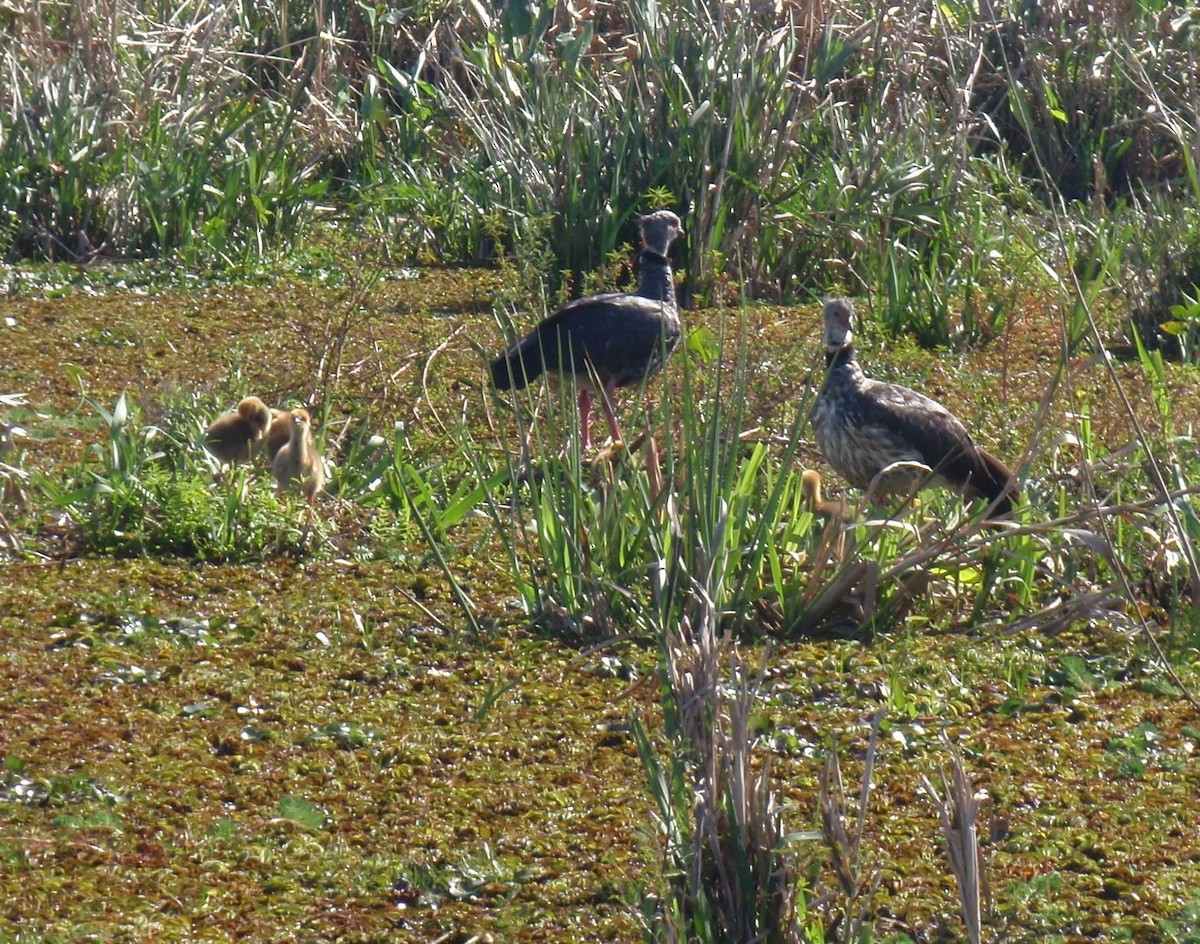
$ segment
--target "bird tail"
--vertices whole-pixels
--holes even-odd
[[[492,360],[490,366],[493,385],[497,390],[522,389],[530,382],[542,374],[546,367],[541,336],[535,331]]]
[[[1017,493],[1016,484],[1011,472],[1003,462],[983,449],[976,447],[978,461],[971,477],[971,485],[980,495],[993,503],[993,507],[989,513],[988,518],[996,518],[1006,516],[1012,511],[1014,499]]]

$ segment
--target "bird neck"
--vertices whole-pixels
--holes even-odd
[[[846,344],[839,348],[826,351],[826,366],[828,372],[840,366],[855,364],[855,354],[852,344]]]
[[[643,248],[640,255],[640,270],[637,294],[675,306],[674,281],[668,257],[663,254],[648,248]]]

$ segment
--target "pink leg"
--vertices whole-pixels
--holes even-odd
[[[580,388],[579,393],[579,408],[581,427],[581,435],[582,451],[589,452],[591,447],[590,438],[590,424],[591,398],[587,388]]]

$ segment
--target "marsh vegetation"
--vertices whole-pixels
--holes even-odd
[[[1198,15],[1167,5],[677,3],[486,5],[18,4],[3,7],[0,137],[0,445],[0,709],[0,941],[120,940],[1197,941],[1200,928],[1198,609],[1195,326],[1200,313]],[[905,508],[870,504],[827,473],[849,522],[805,500],[804,469],[826,471],[807,420],[823,374],[818,297],[837,292],[860,299],[859,355],[874,375],[935,394],[1019,474],[1021,501],[998,528],[953,495],[929,490]],[[666,207],[681,214],[686,237],[675,250],[685,338],[663,374],[619,404],[630,449],[582,451],[568,384],[496,394],[486,358],[568,296],[630,285],[637,213]],[[329,473],[314,513],[259,461],[224,469],[203,447],[206,426],[248,396],[308,412]]]

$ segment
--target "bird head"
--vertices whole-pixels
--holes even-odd
[[[682,225],[679,218],[673,211],[663,209],[640,217],[640,222],[643,241],[648,249],[661,255],[666,255],[672,242],[683,234]]]
[[[300,408],[292,411],[291,420],[291,436],[293,442],[307,440],[310,434],[310,416],[307,410]]]
[[[815,511],[823,501],[821,476],[815,469],[807,469],[802,473],[801,482],[801,494],[804,507],[810,511]]]
[[[835,353],[849,345],[853,339],[852,323],[854,312],[852,302],[844,297],[825,300],[823,312],[824,324],[823,336],[825,348],[828,353]]]
[[[265,432],[271,421],[271,411],[260,398],[253,396],[243,398],[237,405],[236,411],[258,434]]]

